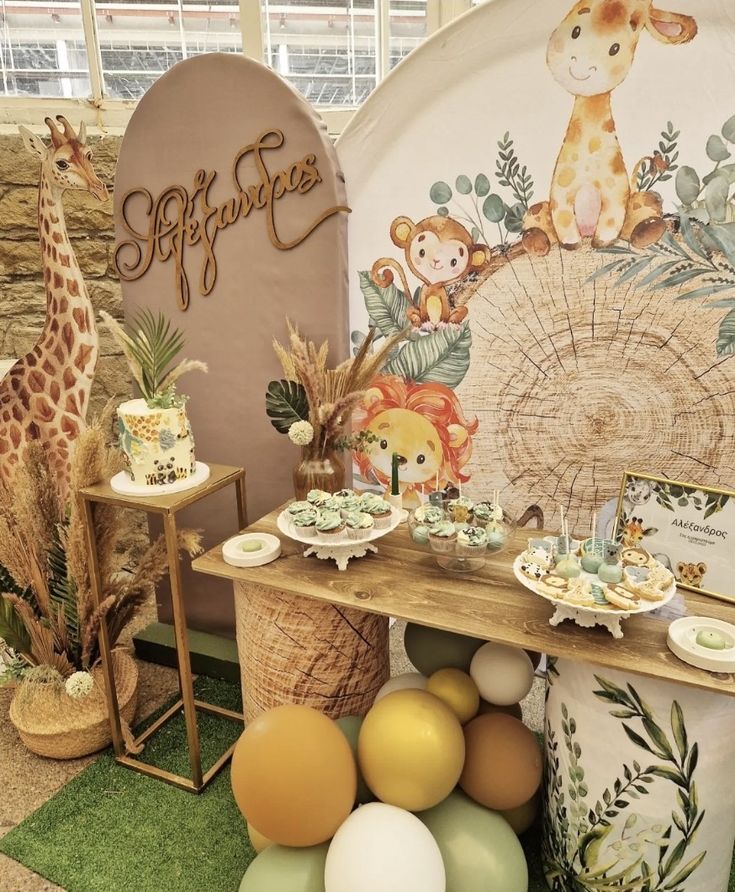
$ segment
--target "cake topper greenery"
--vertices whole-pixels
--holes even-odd
[[[155,314],[147,308],[140,311],[130,319],[126,330],[107,312],[101,310],[101,315],[124,354],[132,375],[149,408],[178,408],[184,404],[186,396],[176,393],[176,383],[183,374],[194,370],[209,371],[205,362],[182,359],[175,365],[171,365],[184,347],[184,337],[181,331],[172,327],[170,322],[163,313]]]
[[[55,477],[49,466],[48,455],[38,440],[29,443],[12,489],[0,483],[0,636],[26,669],[43,666],[57,678],[68,679],[78,671],[88,671],[99,658],[98,632],[102,623],[106,623],[112,647],[148,597],[157,581],[167,572],[166,545],[162,536],[146,548],[134,547],[138,537],[133,514],[110,505],[98,505],[95,513],[102,595],[99,607],[93,601],[81,511],[76,499],[66,505],[59,499]],[[73,491],[111,477],[124,467],[120,452],[107,444],[104,432],[110,428],[109,408],[77,438],[71,460],[71,487]],[[179,547],[193,555],[200,550],[200,534],[188,530],[179,532]]]
[[[326,340],[319,346],[302,336],[297,327],[287,320],[289,339],[287,348],[274,339],[273,347],[284,372],[285,379],[270,381],[266,395],[266,412],[276,430],[289,436],[290,440],[316,457],[322,457],[333,451],[350,449],[363,450],[374,437],[367,430],[353,436],[345,433],[352,413],[362,398],[366,389],[408,330],[400,332],[387,339],[377,351],[371,352],[377,329],[371,329],[355,354],[333,369],[327,369],[329,344]]]

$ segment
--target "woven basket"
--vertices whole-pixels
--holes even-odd
[[[71,759],[89,755],[107,747],[112,742],[105,696],[105,684],[101,666],[91,671],[96,684],[88,696],[78,699],[69,697],[62,688],[51,685],[33,685],[33,691],[28,690],[29,681],[20,685],[10,706],[10,718],[27,748],[38,755],[56,759]],[[113,668],[121,718],[130,725],[133,720],[137,704],[138,682],[138,670],[135,661],[121,649],[113,652]]]
[[[235,583],[235,598],[237,631],[245,720],[250,721],[267,709],[289,703],[309,705],[334,718],[349,715],[364,715],[372,705],[377,692],[389,676],[388,618],[248,584]]]

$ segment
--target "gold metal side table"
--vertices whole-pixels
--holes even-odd
[[[177,656],[180,698],[134,741],[133,748],[140,746],[183,708],[192,778],[184,777],[142,762],[127,751],[123,736],[106,623],[101,624],[99,638],[113,748],[118,763],[191,792],[201,792],[233,755],[234,743],[206,773],[202,772],[200,746],[196,710],[200,710],[243,722],[243,715],[196,699],[194,695],[177,539],[176,513],[188,506],[232,484],[236,486],[238,530],[247,527],[245,469],[210,463],[210,478],[199,486],[175,494],[129,496],[115,492],[107,482],[84,488],[78,494],[82,504],[93,601],[98,606],[102,597],[94,517],[95,505],[99,503],[156,514],[162,517],[167,551],[172,601],[174,634]]]

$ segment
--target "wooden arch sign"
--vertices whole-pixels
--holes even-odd
[[[345,183],[323,123],[305,100],[267,67],[238,55],[210,54],[183,61],[160,78],[141,100],[129,124],[120,151],[115,186],[116,263],[121,279],[125,314],[142,307],[165,312],[186,334],[185,356],[207,361],[210,373],[185,378],[180,389],[190,395],[188,408],[199,460],[246,466],[250,516],[259,517],[292,494],[291,472],[298,457],[292,444],[273,430],[265,414],[264,397],[268,381],[282,376],[271,346],[273,337],[285,339],[288,316],[314,339],[328,338],[338,360],[345,356],[347,307]],[[200,594],[207,585],[207,598],[190,596],[187,606],[195,628],[231,632],[233,623],[231,588],[193,574],[187,588]],[[206,544],[211,546],[233,532],[234,509],[227,493],[210,497],[184,519],[193,526],[204,528]],[[171,616],[164,605],[162,620]]]

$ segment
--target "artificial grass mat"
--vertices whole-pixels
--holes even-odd
[[[105,753],[17,827],[0,840],[0,851],[70,892],[236,892],[246,869],[255,854],[247,838],[244,822],[231,794],[229,766],[224,769],[201,795],[196,796],[117,765],[110,750]],[[147,743],[142,759],[178,774],[190,774],[183,716],[177,715]],[[238,737],[239,723],[205,713],[198,714],[204,771]],[[197,697],[233,710],[241,710],[240,685],[201,677],[194,683]],[[548,892],[541,869],[539,831],[530,831],[523,840],[530,871],[529,892]],[[729,892],[735,892],[735,872],[730,879]]]

